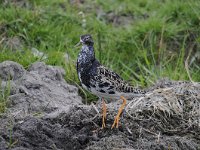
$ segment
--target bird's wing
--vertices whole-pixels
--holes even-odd
[[[97,74],[101,76],[106,80],[110,81],[119,82],[119,83],[123,81],[123,79],[116,73],[101,65],[98,67],[97,68]]]
[[[96,90],[102,93],[114,94],[116,92],[116,88],[118,84],[120,84],[123,80],[119,75],[103,66],[99,64],[95,69],[95,72],[93,76],[91,77],[90,82],[90,86],[94,87],[95,89]]]
[[[116,73],[101,65],[98,67],[97,68],[97,74],[96,78],[99,79],[100,82],[98,83],[101,83],[100,86],[103,85],[105,86],[103,87],[109,87],[106,89],[110,90],[114,90],[118,92],[127,93],[131,93],[140,94],[138,93],[142,94],[143,92],[143,91],[130,85],[129,83],[125,81]]]

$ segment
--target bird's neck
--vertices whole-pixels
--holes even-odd
[[[79,65],[81,65],[83,67],[87,67],[87,66],[92,64],[92,63],[95,59],[95,54],[93,45],[83,45],[80,52],[78,57],[78,61]]]

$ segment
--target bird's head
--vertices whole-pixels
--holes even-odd
[[[79,44],[86,45],[90,46],[91,44],[91,47],[94,43],[91,35],[89,34],[84,34],[86,35],[81,35],[80,38],[80,42],[77,44],[75,45],[77,46],[81,45]]]

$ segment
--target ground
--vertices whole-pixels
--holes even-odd
[[[37,149],[42,150],[56,149],[61,150],[83,149],[90,150],[94,150],[111,149],[115,150],[122,149],[126,150],[131,149],[169,149],[186,150],[184,149],[196,150],[200,149],[200,116],[199,112],[200,100],[200,83],[194,82],[173,81],[166,79],[161,80],[145,90],[149,92],[143,97],[139,97],[129,100],[121,118],[119,128],[110,129],[121,101],[113,101],[107,104],[108,108],[106,126],[103,130],[101,127],[101,102],[99,101],[95,104],[87,105],[83,103],[83,99],[78,95],[78,89],[74,85],[70,85],[64,80],[65,72],[61,67],[50,66],[42,62],[37,62],[33,64],[26,70],[19,64],[11,61],[0,62],[0,75],[2,80],[1,85],[1,94],[10,88],[9,94],[5,101],[7,108],[1,115],[0,126],[0,149],[25,150]]]

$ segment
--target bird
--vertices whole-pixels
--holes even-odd
[[[76,47],[80,45],[82,45],[81,49],[78,55],[76,69],[77,69],[78,77],[80,81],[83,88],[89,91],[93,94],[99,97],[102,101],[102,128],[106,128],[105,120],[106,122],[106,113],[107,109],[105,101],[105,99],[119,100],[120,98],[123,102],[121,106],[118,111],[117,115],[115,116],[114,121],[111,128],[112,130],[114,127],[118,128],[119,126],[120,115],[125,107],[128,99],[138,96],[141,96],[145,94],[145,91],[141,89],[137,88],[134,87],[124,80],[118,74],[104,66],[96,59],[95,55],[94,46],[94,42],[92,36],[89,34],[85,34],[80,36],[80,40],[76,45]]]

